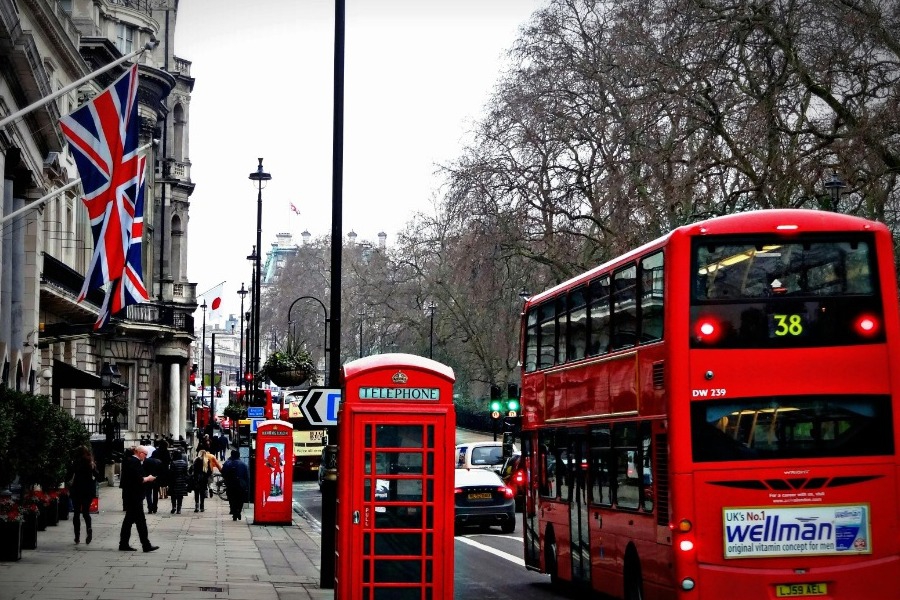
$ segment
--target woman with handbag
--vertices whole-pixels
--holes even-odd
[[[170,496],[172,504],[171,514],[180,514],[182,506],[183,499],[189,492],[189,486],[188,465],[179,450],[173,450],[171,454],[172,459],[169,465],[168,478],[168,495]]]
[[[212,467],[209,461],[208,454],[205,450],[200,450],[191,467],[190,472],[195,501],[195,508],[194,512],[204,512],[205,499],[209,491],[208,488],[212,473]]]
[[[75,450],[75,456],[69,470],[71,475],[70,496],[74,511],[73,525],[74,529],[74,544],[80,544],[80,533],[81,517],[84,519],[86,531],[86,544],[90,544],[92,540],[92,525],[90,513],[90,506],[93,499],[97,497],[97,482],[101,477],[90,449],[86,445]]]

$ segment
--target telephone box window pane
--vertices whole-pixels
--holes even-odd
[[[374,583],[422,583],[422,573],[421,560],[375,560]],[[417,597],[420,593],[420,590],[414,590]]]
[[[412,529],[421,530],[423,527],[421,507],[391,506],[375,506],[375,529]]]
[[[427,425],[427,441],[426,448],[435,448],[435,429],[434,425]]]
[[[425,583],[433,583],[433,561],[429,559],[425,559]]]
[[[377,425],[376,438],[376,447],[381,448],[403,447],[404,448],[423,448],[423,427],[420,425],[411,426],[389,425]]]
[[[374,600],[421,600],[421,592],[420,588],[396,588],[390,587],[386,588],[382,587],[376,587],[374,590]]]
[[[364,437],[364,447],[372,447],[372,431],[373,425],[369,424],[364,427],[365,432]]]
[[[366,533],[363,537],[364,546],[363,547],[363,554],[368,556],[371,552],[371,543],[372,533]]]
[[[367,559],[364,559],[363,564],[363,583],[371,583],[370,569],[371,571],[371,560]]]
[[[430,479],[426,483],[426,502],[434,502],[434,481]]]
[[[391,500],[407,502],[418,502],[422,501],[423,483],[421,479],[401,479],[395,480],[396,490],[396,495]]]
[[[368,475],[371,474],[372,454],[371,452],[365,452],[364,457],[364,474]]]
[[[427,475],[434,475],[434,454],[430,452],[427,456]]]
[[[434,552],[433,543],[433,534],[427,532],[426,536],[426,550],[425,552],[426,556],[433,556]]]
[[[423,474],[422,463],[423,458],[421,452],[378,452],[375,457],[376,459],[376,474],[389,474],[393,475],[402,474]]]
[[[422,555],[422,534],[418,533],[375,533],[375,555],[382,557],[391,556],[399,556]]]
[[[363,591],[363,600],[371,600],[371,590],[368,588],[364,588]]]
[[[429,530],[434,528],[433,513],[433,506],[426,506],[426,526]]]
[[[365,477],[364,482],[364,501],[369,502],[372,500],[371,493],[371,479]]]

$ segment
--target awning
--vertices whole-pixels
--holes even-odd
[[[52,400],[55,405],[60,405],[61,401],[60,394],[60,389],[102,389],[102,381],[99,375],[82,370],[57,359],[54,359],[52,373]],[[127,386],[117,382],[113,382],[112,386],[114,390],[119,391],[128,390]]]

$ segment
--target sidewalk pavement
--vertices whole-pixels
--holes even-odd
[[[294,510],[292,525],[252,525],[252,505],[245,505],[242,521],[232,521],[227,502],[215,497],[205,499],[205,512],[194,513],[193,493],[184,499],[182,514],[170,514],[171,499],[160,500],[158,513],[146,515],[151,543],[161,548],[153,553],[142,553],[136,529],[132,527],[131,544],[137,552],[118,551],[119,534],[124,515],[119,487],[100,486],[99,514],[92,514],[93,539],[89,546],[84,543],[85,529],[82,522],[81,544],[74,544],[73,515],[38,533],[37,549],[22,551],[22,559],[15,562],[0,562],[0,600],[38,599],[43,600],[171,598],[253,600],[333,600],[334,590],[320,588],[321,535],[315,523]]]

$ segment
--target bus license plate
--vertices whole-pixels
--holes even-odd
[[[781,584],[776,586],[776,597],[796,597],[819,596],[827,595],[827,587],[826,583],[805,583],[803,584]]]
[[[493,495],[489,492],[485,493],[472,493],[468,494],[468,498],[470,501],[475,500],[491,500]]]

